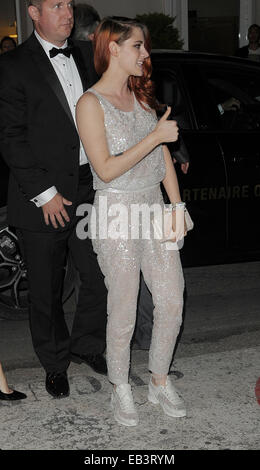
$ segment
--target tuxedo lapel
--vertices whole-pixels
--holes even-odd
[[[75,125],[73,117],[61,84],[44,50],[37,39],[33,33],[27,42],[27,46],[29,47],[32,59],[39,69],[42,77],[46,80],[56,96],[73,125],[75,128]]]

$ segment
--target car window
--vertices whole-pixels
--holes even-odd
[[[190,63],[182,63],[182,70],[184,75],[185,83],[189,93],[190,105],[192,109],[194,122],[197,129],[205,131],[210,130],[214,130],[220,126],[218,109],[207,88],[207,82],[202,73],[200,64],[193,61]]]
[[[204,67],[201,71],[206,82],[212,99],[217,107],[219,114],[218,125],[224,130],[251,131],[260,130],[260,70],[258,75],[255,70],[251,72],[247,70],[245,72],[242,68],[234,67]]]
[[[188,109],[184,95],[183,86],[179,78],[177,73],[173,70],[162,68],[159,63],[155,64],[152,79],[155,83],[156,89],[156,96],[160,103],[170,105],[172,109],[172,117],[177,120],[179,127],[183,129],[191,129],[191,124],[189,116]]]

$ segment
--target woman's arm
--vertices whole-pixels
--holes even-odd
[[[163,149],[166,168],[166,175],[163,181],[162,181],[167,194],[170,201],[173,204],[181,202],[181,198],[179,190],[179,186],[177,177],[172,158],[167,146],[164,144]],[[172,228],[174,233],[176,230],[176,210],[173,210],[172,215]],[[183,220],[184,224],[184,229],[183,231],[185,237],[187,232],[185,216]],[[171,241],[176,241],[175,236]]]
[[[164,158],[166,167],[166,175],[163,181],[162,181],[170,201],[173,204],[181,201],[178,182],[176,173],[169,150],[165,144],[163,147]]]
[[[140,142],[118,156],[110,155],[108,148],[104,123],[104,114],[98,100],[94,94],[90,93],[85,93],[78,102],[76,112],[77,124],[80,138],[83,144],[86,153],[95,171],[104,182],[108,182],[120,176],[130,169],[147,155],[157,146],[163,142],[169,142],[177,140],[178,136],[178,129],[175,121],[167,121],[167,117],[169,116],[171,109],[169,108],[151,133]]]

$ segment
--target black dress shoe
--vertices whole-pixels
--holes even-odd
[[[4,400],[11,401],[19,400],[27,398],[27,395],[21,392],[14,390],[12,392],[7,394],[0,391],[0,400]]]
[[[47,392],[55,398],[61,398],[69,396],[69,385],[66,371],[62,371],[64,372],[59,372],[47,373],[46,378],[46,388]]]
[[[107,366],[106,361],[103,355],[99,353],[97,354],[86,354],[82,355],[73,353],[72,354],[71,358],[73,362],[81,363],[83,362],[90,366],[94,371],[100,374],[106,375],[107,373]]]

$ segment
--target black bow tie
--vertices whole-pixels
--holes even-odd
[[[71,46],[69,46],[65,48],[61,48],[59,49],[54,47],[49,51],[50,57],[51,58],[52,58],[59,54],[63,54],[67,57],[69,58],[72,52],[73,47]]]

